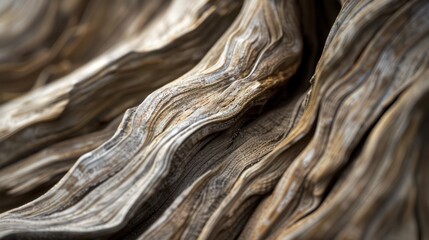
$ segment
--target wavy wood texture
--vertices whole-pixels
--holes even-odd
[[[122,39],[123,42],[77,70],[53,83],[37,89],[17,99],[0,106],[0,166],[4,166],[51,143],[78,133],[84,133],[99,126],[119,114],[127,108],[140,102],[150,92],[189,70],[194,65],[228,25],[232,11],[237,8],[239,4],[229,4],[223,7],[228,0],[212,3],[206,0],[195,1],[192,5],[186,4],[186,0],[177,0],[173,2],[136,37]],[[20,149],[15,149],[15,145],[20,145]]]
[[[429,239],[429,166],[426,160],[429,156],[429,2],[425,0],[349,0],[343,1],[241,0],[168,0],[162,1],[112,1],[111,5],[96,1],[40,2],[18,9],[14,2],[1,4],[0,26],[4,22],[14,24],[12,29],[0,31],[0,72],[4,103],[0,107],[0,211],[0,238],[17,239],[343,239]],[[23,95],[15,98],[7,92],[10,88]],[[18,58],[21,69],[10,67]],[[63,69],[66,62],[74,63]]]

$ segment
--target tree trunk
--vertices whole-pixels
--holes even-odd
[[[163,0],[102,0],[38,1],[19,2],[8,0],[0,4],[0,152],[0,238],[17,239],[376,239],[429,239],[429,139],[429,1],[425,0]]]

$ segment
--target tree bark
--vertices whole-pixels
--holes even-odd
[[[0,31],[0,238],[21,239],[379,239],[429,239],[429,164],[429,23],[429,2],[425,0],[301,0],[233,0],[75,1],[32,1],[28,4],[12,1],[1,4],[0,25],[11,26]]]

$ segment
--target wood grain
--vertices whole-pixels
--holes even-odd
[[[11,36],[0,30],[0,48],[3,39],[21,39],[29,35],[26,62],[39,67],[27,72],[12,84],[12,77],[0,82],[0,86],[16,87],[23,96],[6,98],[0,108],[0,210],[0,238],[13,239],[371,239],[429,239],[429,180],[427,176],[429,151],[429,2],[425,0],[330,0],[320,1],[302,0],[174,0],[170,1],[114,1],[108,6],[97,1],[81,2],[41,2],[33,9],[15,9],[2,21],[22,24],[23,28]],[[41,36],[65,33],[80,25],[99,27],[96,31],[80,30],[79,40],[73,48],[60,47],[57,53]],[[65,61],[77,62],[71,68],[52,75],[45,82],[34,77]],[[39,17],[45,11],[74,23],[59,32],[49,16]],[[13,62],[14,51],[5,49],[5,64]],[[52,57],[43,61],[36,53],[42,48]],[[88,13],[76,22],[71,16]],[[0,76],[10,76],[4,72],[0,61]],[[36,84],[32,91],[27,87]]]

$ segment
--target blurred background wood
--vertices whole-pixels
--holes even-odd
[[[1,1],[0,9],[0,238],[19,239],[364,239],[429,239],[428,151],[429,147],[429,2],[425,0],[243,0],[218,0],[34,1]]]

